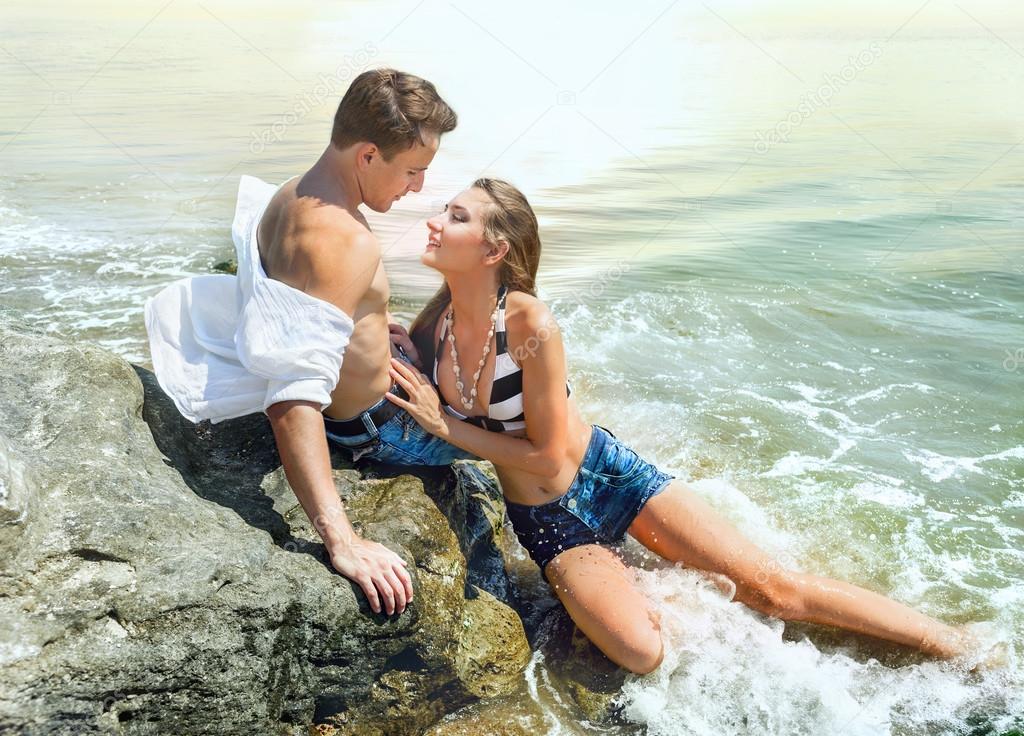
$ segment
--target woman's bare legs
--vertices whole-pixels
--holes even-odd
[[[547,565],[545,572],[552,587],[576,625],[606,656],[617,664],[639,674],[647,674],[659,666],[663,656],[662,640],[657,617],[648,600],[632,584],[627,567],[612,550],[596,545],[583,545],[562,552]]]
[[[682,482],[674,480],[667,489],[648,501],[629,529],[629,533],[647,547],[668,560],[729,577],[736,585],[736,599],[766,614],[783,619],[830,625],[914,647],[934,656],[949,657],[964,653],[969,638],[962,629],[946,625],[889,598],[848,583],[785,569],[776,560],[754,545],[708,504]]]

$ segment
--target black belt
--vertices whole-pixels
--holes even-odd
[[[372,424],[378,429],[403,409],[385,398],[384,403],[369,411],[365,411],[350,419],[339,420],[324,416],[325,425],[332,434],[344,437],[356,436],[369,433],[362,417],[367,416]],[[396,384],[390,392],[405,400],[409,398],[404,389]]]

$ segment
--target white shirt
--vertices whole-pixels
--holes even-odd
[[[238,264],[237,275],[205,275],[183,279],[171,284],[146,302],[145,315],[154,371],[161,387],[173,400],[179,411],[193,423],[209,418],[213,423],[263,410],[276,403],[288,400],[305,400],[319,403],[322,411],[331,404],[330,395],[337,383],[344,353],[355,326],[351,317],[334,305],[268,277],[261,264],[256,236],[263,212],[278,189],[252,176],[241,176],[232,233]]]

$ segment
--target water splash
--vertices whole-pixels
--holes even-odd
[[[829,733],[870,736],[919,733],[940,734],[964,733],[969,718],[988,717],[994,728],[1010,728],[1013,713],[1024,712],[1024,689],[1015,668],[974,676],[946,662],[931,661],[900,667],[885,666],[875,659],[859,657],[850,649],[818,647],[809,640],[787,640],[781,620],[768,618],[728,598],[699,572],[669,568],[637,572],[637,584],[655,602],[661,615],[666,654],[662,667],[647,677],[630,677],[619,698],[626,719],[646,726],[651,736],[669,736],[737,733],[806,734]]]

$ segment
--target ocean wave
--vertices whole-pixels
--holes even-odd
[[[966,456],[957,457],[945,455],[925,449],[904,450],[903,454],[906,459],[920,466],[922,475],[934,482],[941,482],[968,473],[1001,477],[995,474],[993,469],[988,469],[982,466],[1008,460],[1024,460],[1024,446],[1016,446],[1003,451],[974,457]],[[1016,468],[1019,476],[1020,468],[1019,463],[1010,466]]]
[[[675,569],[637,572],[638,584],[659,610],[666,654],[662,666],[649,676],[629,678],[618,699],[628,720],[643,725],[651,736],[707,735],[727,733],[834,733],[869,735],[919,733],[962,733],[969,717],[981,717],[997,728],[1008,726],[1024,706],[1020,678],[1001,671],[972,676],[951,663],[934,661],[890,667],[852,646],[817,647],[810,639],[786,638],[784,622],[761,615],[725,597],[718,587],[697,572]]]
[[[179,278],[209,271],[210,256],[204,256],[205,244],[200,241],[189,243],[185,233],[164,231],[154,235],[114,237],[87,233],[87,226],[77,230],[25,212],[9,202],[0,200],[0,273],[3,277],[2,302],[35,328],[70,339],[89,339],[136,363],[148,361],[148,350],[142,313],[145,300],[167,284]]]

